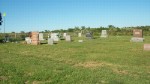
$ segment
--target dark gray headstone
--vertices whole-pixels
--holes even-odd
[[[86,38],[90,39],[94,38],[93,37],[92,33],[86,33]]]
[[[5,42],[9,42],[10,40],[9,41],[10,37],[9,36],[5,36]]]

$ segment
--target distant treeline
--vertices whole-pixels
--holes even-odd
[[[130,36],[133,35],[133,31],[131,30],[136,29],[142,29],[143,31],[143,35],[146,36],[150,36],[150,26],[144,26],[130,27],[124,27],[122,28],[116,27],[112,25],[108,25],[108,27],[102,27],[94,28],[82,26],[80,27],[69,28],[66,30],[62,29],[50,31],[50,30],[41,31],[44,33],[45,31],[45,33],[52,32],[70,32],[75,33],[82,32],[84,34],[87,32],[91,32],[95,35],[93,36],[99,36],[102,30],[107,30],[108,34],[112,36],[116,36],[117,35],[121,36],[126,35]]]
[[[47,38],[48,34],[51,34],[49,33],[54,32],[61,33],[61,34],[65,32],[71,34],[73,36],[78,36],[76,35],[80,32],[82,32],[82,34],[84,34],[88,32],[94,33],[92,34],[95,36],[100,36],[102,30],[107,30],[107,31],[110,37],[111,36],[132,36],[133,34],[133,29],[142,29],[143,31],[143,35],[146,36],[150,36],[150,26],[145,26],[129,27],[124,27],[122,28],[116,27],[112,25],[108,25],[108,27],[100,27],[96,28],[86,27],[85,26],[70,28],[66,29],[62,29],[50,31],[51,30],[38,31],[44,34],[44,38]],[[0,39],[5,38],[3,37],[8,36],[12,39],[10,40],[24,40],[25,37],[28,37],[29,33],[30,32],[26,32],[22,31],[20,33],[10,32],[12,33],[7,33],[3,34],[5,33],[0,33]]]

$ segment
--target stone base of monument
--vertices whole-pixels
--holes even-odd
[[[132,37],[130,41],[131,42],[143,42],[144,40],[144,38],[142,38]]]
[[[146,50],[150,51],[150,44],[144,44],[144,50]]]
[[[34,45],[38,45],[39,43],[40,42],[36,40],[32,40],[31,44]]]

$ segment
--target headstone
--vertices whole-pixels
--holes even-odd
[[[40,41],[44,40],[43,37],[43,33],[39,33],[39,39]]]
[[[40,44],[39,43],[39,33],[37,32],[31,32],[31,37],[32,41],[31,44],[36,45]]]
[[[78,33],[78,37],[81,37],[82,35],[82,33]]]
[[[86,33],[86,38],[91,39],[93,38],[92,33]]]
[[[9,36],[5,36],[5,42],[9,42],[10,37]]]
[[[25,40],[27,44],[31,44],[31,42],[32,42],[30,37],[25,37]]]
[[[106,37],[104,38],[108,37],[107,32],[106,30],[102,30],[101,35],[101,37]]]
[[[60,34],[56,33],[51,33],[51,39],[53,39],[53,41],[59,41],[59,37],[57,36]]]
[[[133,29],[133,37],[142,38],[143,36],[143,34],[142,29]]]
[[[53,43],[53,39],[49,38],[48,39],[48,43],[49,45],[53,45],[54,41]]]
[[[130,41],[133,42],[143,42],[144,41],[142,29],[133,29],[133,36]]]
[[[69,35],[68,34],[65,38],[66,41],[71,41],[71,36]]]
[[[144,44],[144,50],[149,50],[150,52],[150,44]]]
[[[63,33],[63,37],[64,39],[67,35],[67,33]]]

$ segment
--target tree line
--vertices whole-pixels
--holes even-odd
[[[117,36],[115,35],[121,36],[125,35],[129,36],[133,35],[133,31],[131,30],[136,29],[142,29],[143,31],[143,35],[146,36],[150,36],[150,26],[143,26],[129,27],[121,27],[123,28],[116,27],[113,25],[108,25],[108,27],[100,27],[94,28],[82,26],[80,27],[77,26],[73,28],[63,29],[54,30],[52,31],[48,30],[42,31],[43,33],[54,32],[58,32],[63,33],[64,32],[77,33],[82,32],[84,34],[87,32],[91,32],[96,36],[98,36],[101,32],[103,30],[107,30],[108,34],[112,36]]]

